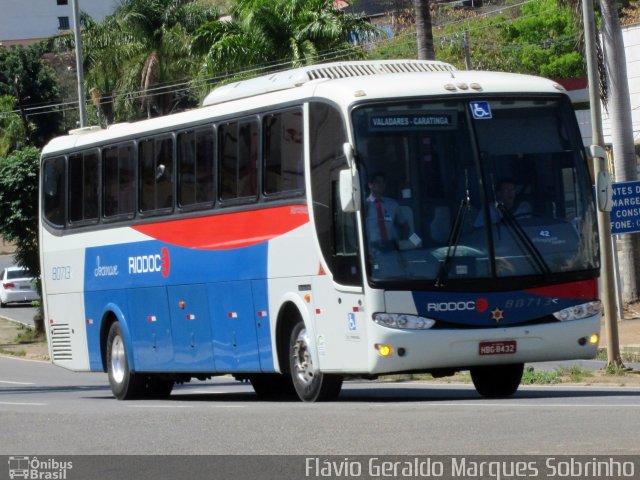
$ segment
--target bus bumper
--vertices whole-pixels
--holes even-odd
[[[373,374],[455,368],[464,369],[475,366],[594,358],[597,352],[598,343],[591,343],[590,339],[593,334],[600,334],[600,314],[580,320],[506,328],[405,331],[391,329],[377,325],[373,326],[369,340],[369,373]],[[387,356],[381,355],[381,345],[389,346],[391,353]],[[502,342],[510,348],[496,349],[486,347],[500,344],[495,342]]]

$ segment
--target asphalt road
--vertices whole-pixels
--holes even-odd
[[[33,317],[36,313],[36,309],[30,306],[30,304],[10,304],[5,307],[0,309],[0,316],[8,318],[29,325],[34,325]],[[0,255],[0,272],[7,267],[15,265],[15,263],[12,255]]]
[[[640,425],[640,388],[588,386],[522,387],[512,399],[488,400],[480,398],[471,386],[413,383],[347,382],[337,402],[315,404],[258,401],[250,386],[226,377],[179,386],[168,400],[121,402],[113,398],[107,384],[106,375],[98,373],[73,373],[47,363],[0,357],[0,455],[123,454],[241,454],[368,455],[507,454],[588,455],[637,454]]]

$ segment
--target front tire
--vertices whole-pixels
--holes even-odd
[[[301,400],[306,402],[325,401],[333,399],[339,395],[342,386],[343,376],[325,374],[314,369],[310,349],[310,340],[307,331],[303,322],[299,321],[294,327],[291,333],[289,347],[289,362],[291,378],[296,392],[298,396]]]
[[[473,383],[478,393],[484,397],[489,398],[503,398],[513,395],[517,390],[520,384],[523,374],[524,366],[523,362],[518,364],[513,364],[490,366],[471,368],[470,372]]]
[[[107,339],[107,369],[110,386],[113,394],[119,400],[127,400],[139,397],[145,385],[142,378],[137,376],[130,371],[126,351],[124,338],[121,327],[117,321],[111,325]]]

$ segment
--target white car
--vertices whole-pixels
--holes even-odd
[[[8,267],[3,270],[0,282],[0,307],[5,307],[8,303],[27,302],[39,299],[39,295],[35,289],[35,280],[26,269],[19,267]]]

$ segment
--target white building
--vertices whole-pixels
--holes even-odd
[[[640,144],[640,25],[632,25],[634,26],[623,27],[623,37],[627,67],[627,76],[630,95],[631,99],[632,117],[632,125],[635,145]],[[585,145],[589,145],[592,137],[590,115],[589,110],[578,110],[576,113]],[[611,144],[611,129],[609,116],[603,107],[603,131],[605,144]],[[584,98],[587,98],[585,91]]]
[[[59,33],[73,28],[73,15],[72,6],[73,0],[0,0],[0,45],[5,46],[20,44],[27,45],[53,36]],[[78,0],[79,8],[91,16],[94,20],[99,21],[111,13],[120,2],[119,0]]]

